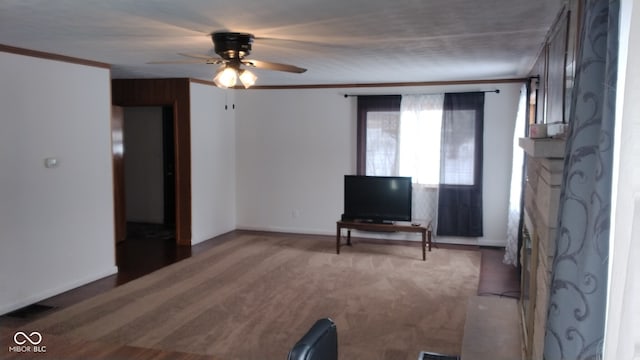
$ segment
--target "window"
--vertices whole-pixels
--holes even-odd
[[[433,94],[429,95],[406,95],[402,97],[400,112],[400,145],[399,149],[400,165],[400,175],[407,176],[412,176],[414,183],[427,186],[436,187],[440,181],[441,141],[441,127],[442,123],[444,94]]]
[[[398,165],[397,150],[398,138],[399,115],[401,95],[391,95],[389,96],[358,96],[357,150],[357,174],[362,175],[397,175]]]
[[[391,96],[358,96],[357,174],[385,176],[411,176],[414,184],[414,194],[421,194],[422,199],[413,198],[414,214],[420,213],[427,222],[438,218],[437,234],[453,236],[482,236],[482,147],[484,100],[484,93],[473,93]]]
[[[475,180],[474,178],[475,160],[475,111],[471,110],[458,110],[456,116],[456,121],[452,121],[449,126],[445,126],[442,132],[443,143],[441,151],[444,158],[442,162],[448,164],[441,169],[441,183],[453,185],[473,185]]]
[[[364,102],[359,97],[360,127],[359,133],[363,133],[363,139],[359,139],[359,148],[363,149],[364,156],[360,155],[357,159],[365,164],[358,168],[365,171],[360,174],[386,176],[411,176],[415,184],[436,187],[440,181],[440,165],[442,112],[444,93],[435,95],[413,95],[398,97],[397,101],[389,102],[389,98],[375,96],[365,97]],[[380,99],[381,103],[375,101]]]
[[[483,236],[483,219],[482,168],[484,105],[484,92],[471,92],[469,93],[449,93],[445,95],[443,113],[440,175],[440,184],[438,194],[437,235],[475,237]]]
[[[397,111],[376,111],[367,113],[366,122],[366,175],[374,175],[385,176],[398,175],[399,163],[399,119],[400,113]]]

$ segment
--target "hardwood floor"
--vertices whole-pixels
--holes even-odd
[[[145,236],[130,237],[116,246],[116,262],[119,270],[117,274],[107,277],[42,301],[32,307],[28,307],[20,311],[0,316],[0,326],[5,327],[16,328],[47,314],[69,306],[152,272],[163,267],[205,251],[223,242],[233,239],[248,231],[233,231],[190,247],[176,245],[173,238],[156,238]],[[519,298],[520,289],[519,272],[517,268],[502,263],[503,249],[495,248],[478,248],[482,255],[480,279],[478,287],[478,295],[509,297]],[[470,247],[440,244],[435,246],[468,249]],[[329,241],[334,242],[335,238],[331,236],[324,236]],[[417,243],[412,245],[419,246]]]
[[[41,301],[38,303],[5,315],[0,316],[0,326],[13,328],[21,326],[40,317],[82,301],[171,264],[192,256],[237,236],[236,232],[225,234],[191,247],[176,245],[174,236],[167,236],[164,231],[154,226],[149,227],[134,223],[127,232],[127,239],[116,244],[116,264],[118,268],[118,273]]]
[[[13,359],[18,360],[34,359],[47,360],[85,360],[89,359],[96,360],[134,359],[139,360],[222,360],[216,357],[205,355],[153,349],[122,345],[110,344],[101,342],[80,340],[67,337],[44,334],[41,345],[35,346],[28,345],[24,346],[9,346],[4,349],[0,349],[1,358],[7,360]],[[15,335],[15,330],[0,327],[0,339],[10,339]]]

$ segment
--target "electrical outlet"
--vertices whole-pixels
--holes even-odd
[[[54,157],[44,158],[44,166],[47,168],[54,168],[58,167],[59,163],[58,159]]]

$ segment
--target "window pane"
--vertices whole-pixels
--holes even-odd
[[[446,166],[440,169],[442,183],[446,184],[469,185],[474,185],[475,137],[475,110],[457,110],[455,116],[455,121],[451,121],[443,130],[442,153]]]
[[[366,151],[366,175],[387,176],[398,176],[398,143],[399,121],[399,112],[367,112]]]

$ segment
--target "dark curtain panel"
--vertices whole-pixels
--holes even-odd
[[[439,190],[437,235],[448,236],[478,237],[483,236],[482,195],[482,184],[484,96],[484,92],[472,92],[468,93],[447,93],[444,98],[441,149],[440,184]]]
[[[372,95],[368,96],[358,96],[357,99],[357,175],[366,175],[366,154],[367,146],[366,142],[367,134],[367,113],[377,111],[400,111],[401,95]]]
[[[576,67],[575,85],[572,94],[570,119],[565,154],[563,179],[561,189],[554,261],[552,271],[548,318],[546,326],[544,359],[603,359],[603,344],[606,318],[613,153],[615,118],[615,92],[617,80],[619,1],[585,1]]]

